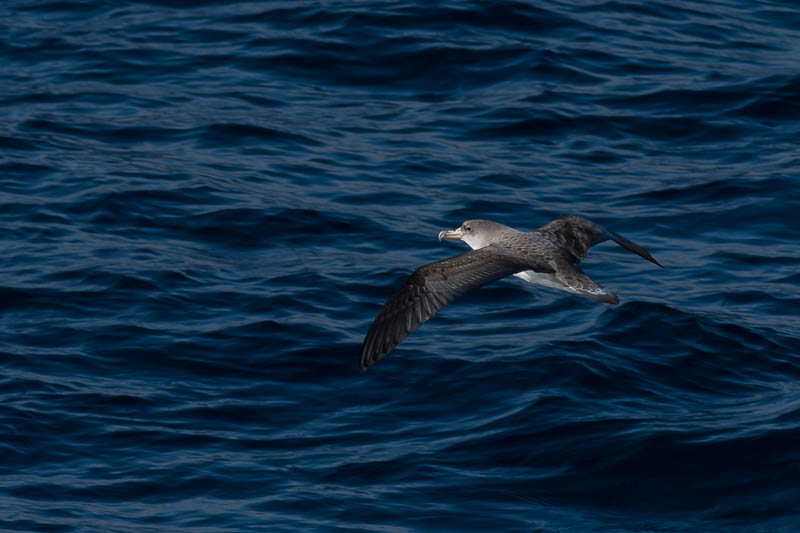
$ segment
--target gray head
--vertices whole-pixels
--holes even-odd
[[[478,249],[489,245],[497,240],[502,238],[504,234],[516,231],[511,228],[502,224],[491,221],[479,219],[464,221],[459,228],[451,231],[441,231],[439,234],[439,240],[446,239],[457,239],[462,240],[468,244],[472,249]]]

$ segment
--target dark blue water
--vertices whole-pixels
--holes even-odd
[[[800,6],[778,0],[474,2],[169,2],[4,1],[0,18],[0,530],[61,532],[374,531],[799,531],[800,512]],[[358,370],[359,344],[383,302],[415,267],[465,251],[463,243],[439,243],[435,235],[470,218],[487,218],[529,230],[567,212],[579,213],[642,244],[666,266],[662,270],[610,243],[593,248],[583,267],[621,297],[616,307],[507,278],[449,306],[365,374]]]

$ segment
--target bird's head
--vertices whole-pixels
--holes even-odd
[[[503,232],[511,229],[506,226],[498,223],[486,220],[469,220],[462,223],[460,227],[451,231],[441,231],[438,236],[439,240],[447,239],[460,240],[464,241],[473,249],[477,249],[482,248],[492,243]]]

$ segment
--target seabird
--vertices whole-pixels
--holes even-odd
[[[472,250],[454,257],[424,265],[408,277],[403,286],[388,299],[370,327],[361,347],[360,364],[362,372],[389,353],[411,333],[444,307],[468,292],[512,274],[532,283],[590,297],[600,302],[616,304],[620,301],[615,294],[596,283],[579,268],[579,263],[584,259],[589,248],[596,244],[611,240],[658,266],[662,266],[647,250],[635,243],[586,219],[576,215],[565,215],[533,231],[523,232],[493,221],[483,220],[468,220],[457,229],[438,233],[439,240],[446,239],[463,240]]]

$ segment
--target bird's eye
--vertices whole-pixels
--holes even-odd
[[[464,225],[464,230],[468,232],[472,231],[472,230],[471,226],[467,225],[465,227]]]

